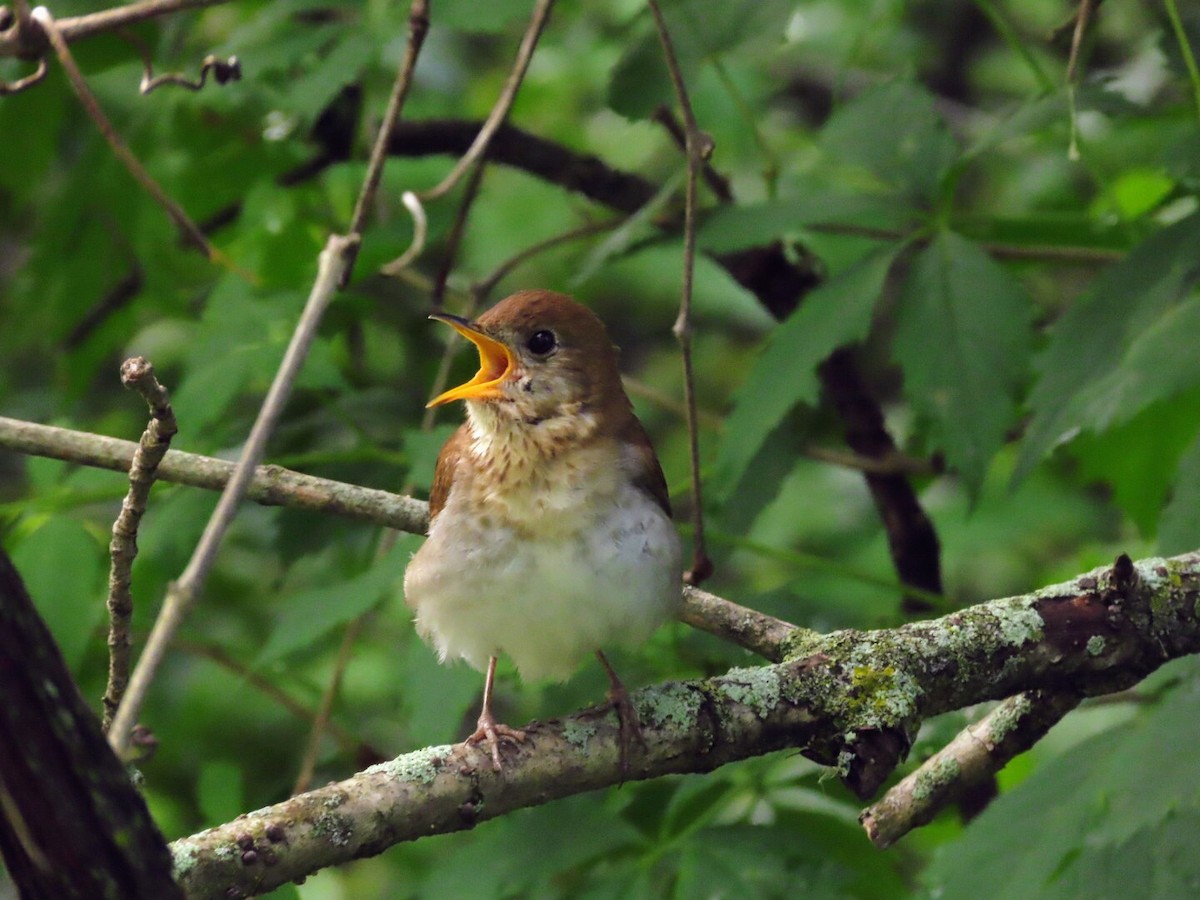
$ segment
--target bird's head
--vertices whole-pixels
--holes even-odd
[[[499,422],[539,424],[548,420],[581,416],[600,419],[630,409],[620,381],[615,350],[600,319],[589,309],[562,294],[545,291],[526,291],[509,296],[473,322],[441,312],[430,317],[449,325],[477,346],[481,368],[470,381],[444,392],[428,403],[430,407],[465,399],[473,416]]]

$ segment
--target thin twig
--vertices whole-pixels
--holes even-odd
[[[939,457],[927,458],[913,457],[896,450],[877,458],[849,451],[812,445],[801,448],[801,453],[807,458],[875,475],[931,475],[942,474],[945,469],[944,460]]]
[[[184,639],[177,639],[173,646],[180,651],[207,659],[232,673],[272,700],[296,718],[304,722],[312,722],[316,716],[315,712],[288,694],[260,672],[218,646]],[[343,752],[351,755],[364,755],[382,758],[382,754],[332,719],[325,724]]]
[[[1188,35],[1178,10],[1176,0],[1164,0],[1164,5],[1190,81],[1194,101],[1198,116],[1200,116],[1200,70],[1188,39]]]
[[[266,443],[282,412],[303,362],[314,339],[322,316],[334,294],[347,264],[348,252],[356,242],[354,238],[332,235],[320,255],[318,274],[282,362],[247,440],[236,468],[183,574],[169,588],[164,604],[133,674],[125,697],[118,711],[109,735],[114,751],[123,757],[128,748],[130,731],[136,722],[150,684],[162,663],[168,647],[199,595],[215,560],[217,550],[247,490],[265,451]]]
[[[142,95],[147,95],[159,87],[168,84],[184,88],[196,92],[202,90],[207,80],[208,73],[212,71],[214,80],[219,86],[242,79],[240,62],[236,56],[231,56],[225,61],[211,54],[202,60],[198,78],[194,80],[181,73],[166,73],[155,78],[148,55],[144,57],[144,68],[143,77],[139,85],[139,90]]]
[[[400,257],[381,267],[380,272],[385,275],[395,277],[399,276],[423,251],[427,237],[427,217],[418,195],[411,191],[405,191],[402,195],[402,202],[413,218],[413,237],[409,247]]]
[[[554,0],[538,0],[523,38],[512,70],[496,102],[472,144],[447,176],[435,187],[420,193],[421,200],[428,201],[437,199],[451,190],[470,166],[484,154],[494,134],[507,117],[527,70],[538,41],[554,4]]]
[[[307,475],[275,465],[257,466],[246,497],[262,505],[279,506],[341,516],[356,521],[422,534],[427,528],[427,510],[424,501],[385,491]],[[0,417],[0,449],[44,457],[119,472],[128,472],[139,445],[130,441],[18,420]],[[233,462],[170,449],[155,474],[159,480],[215,491],[224,490],[237,467]]]
[[[323,692],[314,716],[298,775],[291,792],[293,796],[308,791],[311,785],[323,736],[331,724],[333,705],[337,696],[355,644],[370,612],[355,617],[348,623],[339,648],[331,677]]]
[[[154,17],[163,16],[190,9],[219,5],[229,0],[147,0],[147,2],[133,3],[79,16],[62,18],[58,23],[63,38],[69,43],[103,32],[114,31]],[[40,32],[15,33],[11,29],[0,36],[0,57],[23,56],[38,56],[46,49],[46,43]]]
[[[405,104],[412,82],[416,63],[429,27],[429,5],[427,0],[413,0],[409,15],[409,36],[404,57],[397,72],[387,106],[369,158],[367,173],[359,193],[348,230],[350,236],[360,238],[369,210],[373,205],[388,154],[388,142]],[[340,286],[344,288],[352,275],[358,245],[353,249]],[[406,202],[411,212],[413,207]]]
[[[712,138],[699,129],[662,11],[657,0],[649,0],[672,83],[684,120],[687,172],[685,194],[683,249],[683,272],[680,309],[673,331],[680,345],[684,372],[684,384],[691,468],[693,543],[693,562],[684,579],[690,584],[697,585],[712,573],[712,564],[706,549],[694,378],[691,348],[691,314],[696,238],[697,175],[702,163],[712,156],[713,145]]]
[[[130,592],[132,564],[137,555],[137,532],[158,467],[167,451],[171,440],[178,430],[167,392],[154,376],[153,366],[143,357],[135,357],[125,361],[119,370],[124,387],[137,391],[149,406],[151,418],[131,462],[128,491],[113,527],[110,548],[111,563],[107,604],[110,619],[108,643],[110,657],[107,686],[103,696],[103,729],[107,733],[127,687],[131,662],[131,646],[130,627],[134,603]]]
[[[732,203],[734,199],[729,180],[718,172],[711,164],[710,160],[704,159],[701,171],[706,183],[720,203],[724,205]],[[654,112],[652,118],[663,126],[679,148],[686,153],[686,133],[671,110],[665,105],[659,105]]]
[[[0,97],[19,93],[41,82],[47,76],[48,66],[45,57],[40,57],[34,72],[28,75],[11,82],[0,81]]]
[[[224,261],[224,257],[208,241],[203,233],[187,214],[161,187],[145,169],[109,121],[87,84],[72,55],[67,42],[49,10],[45,7],[37,7],[32,14],[33,20],[40,25],[56,54],[78,99],[115,154],[132,176],[164,210],[183,236],[212,261]]]
[[[1083,38],[1098,0],[1079,0],[1075,23],[1073,31],[1066,74],[1070,127],[1070,134],[1068,156],[1073,161],[1080,159],[1079,143],[1078,114],[1076,92],[1077,74]]]
[[[686,419],[687,412],[685,404],[666,392],[631,377],[622,375],[622,382],[627,394],[645,399],[659,407],[681,418]],[[717,414],[707,410],[697,409],[697,424],[714,432],[721,432],[724,426],[724,419]]]
[[[466,230],[469,213],[478,195],[487,166],[486,155],[478,161],[472,170],[457,210],[455,219],[446,239],[446,249],[441,263],[434,277],[430,300],[433,310],[440,310],[443,306],[449,275],[456,261]]]
[[[492,292],[498,283],[515,269],[532,258],[559,245],[590,236],[610,231],[618,227],[627,220],[622,218],[582,226],[557,235],[529,246],[500,263],[492,272],[471,286],[470,291],[484,300]]]

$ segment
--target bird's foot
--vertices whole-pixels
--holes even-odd
[[[494,716],[488,710],[478,718],[476,731],[466,738],[466,743],[474,745],[486,742],[490,750],[494,770],[498,772],[503,769],[500,749],[501,743],[506,741],[514,746],[524,742],[526,738],[525,731],[512,728],[496,721]]]
[[[623,684],[617,680],[608,691],[607,698],[617,713],[619,724],[618,744],[620,773],[622,783],[626,780],[631,770],[631,759],[635,743],[645,752],[647,748],[637,713]]]

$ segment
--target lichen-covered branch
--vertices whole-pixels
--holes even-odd
[[[1125,689],[1170,659],[1200,651],[1200,556],[1199,552],[1169,559],[1129,560],[1029,594],[985,603],[936,619],[887,630],[792,635],[784,661],[759,668],[736,669],[719,678],[662,684],[634,694],[646,741],[645,751],[632,760],[625,780],[712,769],[729,762],[790,747],[836,771],[860,797],[874,793],[905,753],[911,736],[925,718],[976,703],[1036,690],[1087,696]],[[608,707],[529,726],[529,740],[513,751],[502,774],[493,772],[481,750],[460,745],[426,748],[175,843],[176,874],[190,897],[219,897],[266,890],[329,865],[379,853],[394,843],[467,828],[513,810],[621,782],[617,720]]]
[[[1013,758],[1031,747],[1068,713],[1078,706],[1083,697],[1075,692],[1032,691],[1019,694],[1002,702],[980,720],[965,729],[948,744],[888,791],[880,801],[863,811],[859,819],[871,841],[882,849],[890,846],[914,828],[927,824],[942,810],[974,785],[991,778]]]
[[[107,731],[124,694],[131,666],[131,640],[130,631],[133,609],[131,586],[132,565],[138,553],[137,533],[158,468],[178,428],[167,392],[155,378],[153,366],[142,356],[125,360],[120,369],[122,384],[140,394],[149,406],[151,417],[131,461],[128,490],[120,512],[113,525],[110,546],[111,561],[107,607],[110,619],[108,640],[109,654],[109,675],[103,698],[104,713],[103,728]]]

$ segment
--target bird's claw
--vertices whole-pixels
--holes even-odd
[[[494,771],[500,772],[503,768],[500,750],[501,742],[506,741],[513,745],[517,745],[526,741],[526,732],[522,730],[513,728],[498,722],[491,715],[486,715],[479,718],[476,731],[466,738],[466,743],[475,745],[487,742],[490,749]]]
[[[619,760],[621,779],[622,783],[627,779],[631,768],[630,761],[634,743],[638,744],[644,753],[648,749],[637,713],[624,686],[618,682],[619,688],[615,685],[608,693],[608,699],[617,713],[619,725]]]

